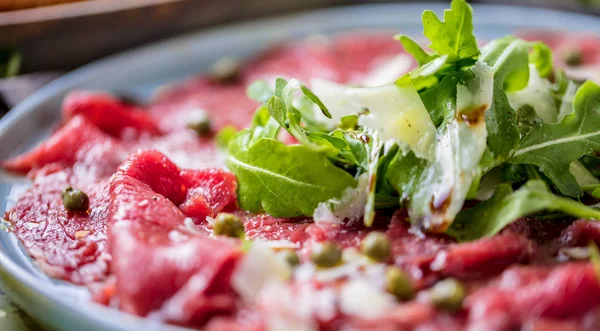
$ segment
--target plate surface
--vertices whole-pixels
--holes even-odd
[[[189,76],[206,69],[218,58],[225,55],[246,56],[265,48],[270,42],[296,38],[311,34],[329,34],[356,29],[391,29],[420,37],[422,29],[420,19],[423,9],[429,8],[440,14],[447,4],[404,4],[399,5],[375,5],[348,7],[316,11],[311,13],[245,23],[187,35],[148,46],[105,59],[84,67],[60,78],[33,95],[6,115],[0,122],[0,159],[5,159],[28,149],[45,137],[53,124],[59,119],[61,101],[66,92],[74,88],[107,90],[146,101],[157,87]],[[0,276],[13,300],[42,324],[51,329],[71,331],[86,330],[183,330],[132,316],[89,302],[85,291],[64,283],[51,280],[38,271],[21,249],[13,235],[0,230]],[[595,32],[600,31],[600,20],[594,17],[548,10],[488,5],[474,6],[476,31],[477,36],[488,40],[522,29],[545,29]],[[0,214],[9,208],[27,185],[27,180],[0,172]]]

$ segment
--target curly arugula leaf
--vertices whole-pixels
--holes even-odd
[[[276,79],[276,89],[275,94],[270,97],[266,103],[266,107],[271,116],[280,126],[286,130],[301,144],[318,152],[323,152],[334,161],[342,164],[351,165],[357,165],[357,161],[353,156],[347,142],[341,137],[334,134],[308,130],[302,123],[312,109],[311,107],[302,112],[295,106],[296,96],[296,92],[300,90],[312,104],[316,104],[326,117],[331,117],[331,115],[321,100],[309,89],[294,79],[290,80],[289,82],[282,78]],[[316,124],[309,126],[314,129]],[[308,104],[303,107],[310,107]]]
[[[473,15],[471,6],[465,0],[453,0],[451,4],[451,9],[444,10],[444,22],[440,21],[434,12],[427,10],[424,12],[422,17],[424,28],[424,34],[431,42],[429,48],[436,51],[439,55],[447,55],[452,58],[461,59],[466,59],[476,57],[480,54],[473,31],[472,15]]]
[[[342,169],[335,166],[324,153],[315,151],[307,146],[299,145],[286,145],[272,138],[262,138],[251,144],[253,133],[252,129],[246,129],[235,135],[229,144],[226,164],[236,175],[238,183],[238,202],[243,209],[255,212],[263,211],[273,216],[278,217],[312,216],[315,209],[320,202],[339,197],[346,188],[356,186],[355,178]]]
[[[589,155],[600,151],[600,86],[588,81],[579,88],[573,102],[574,111],[558,123],[542,123],[532,128],[528,135],[523,138],[518,148],[509,162],[515,164],[530,164],[538,166],[545,175],[551,179],[554,184],[562,194],[576,198],[582,194],[582,190],[576,179],[569,170],[571,163],[585,155]]]
[[[509,184],[502,184],[497,187],[493,196],[489,199],[459,213],[455,221],[446,233],[459,241],[470,241],[495,235],[511,223],[522,217],[532,215],[544,211],[557,211],[575,217],[587,219],[600,220],[600,211],[568,198],[557,196],[551,193],[544,182],[540,180],[531,180],[514,192]]]
[[[436,56],[431,55],[426,51],[415,41],[411,38],[405,35],[399,35],[394,37],[401,43],[405,50],[407,52],[413,56],[420,66],[423,66],[433,60]]]

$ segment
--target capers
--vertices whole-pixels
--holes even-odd
[[[215,235],[223,235],[235,238],[245,238],[245,233],[244,226],[240,219],[236,216],[232,214],[228,213],[219,213],[216,218],[215,222],[213,225],[213,231]]]
[[[436,283],[430,290],[430,300],[437,308],[454,312],[460,309],[464,298],[466,294],[466,291],[462,283],[455,279],[449,278]]]
[[[282,255],[283,260],[291,266],[293,267],[301,263],[298,256],[295,251],[291,250],[286,250],[281,253]]]
[[[325,242],[314,246],[311,258],[312,262],[319,267],[326,268],[333,267],[340,264],[342,259],[342,251],[340,247],[333,243],[329,242]]]
[[[188,120],[187,127],[195,131],[199,136],[204,137],[208,136],[210,135],[212,131],[210,118],[208,116],[204,115],[205,116],[200,116],[196,119],[189,121]]]
[[[409,277],[400,269],[396,267],[390,267],[386,273],[386,289],[397,298],[402,301],[411,300],[414,296],[415,290]]]
[[[570,66],[578,66],[582,64],[582,54],[580,50],[574,49],[570,49],[563,52],[562,57],[565,63]]]
[[[380,262],[384,262],[388,261],[391,255],[391,247],[390,242],[387,237],[384,233],[376,232],[371,232],[362,240],[361,249],[362,253],[373,260]]]
[[[89,210],[89,199],[86,193],[80,190],[70,187],[66,187],[62,192],[61,196],[63,204],[66,210],[76,212],[83,212]]]
[[[216,82],[223,83],[228,83],[237,81],[239,79],[241,68],[241,63],[238,59],[231,57],[223,57],[215,62],[212,66],[210,70],[210,75]]]

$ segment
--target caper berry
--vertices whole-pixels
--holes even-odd
[[[391,251],[391,247],[390,242],[387,237],[384,233],[376,232],[371,232],[362,240],[361,249],[362,253],[373,260],[380,262],[385,262],[390,259]]]
[[[213,230],[214,234],[219,235],[223,235],[236,238],[245,238],[245,233],[244,226],[240,219],[236,216],[232,214],[228,213],[219,213],[213,226]]]
[[[324,242],[314,247],[311,257],[312,262],[319,267],[326,268],[333,267],[341,263],[342,257],[342,250],[336,244],[329,242]]]
[[[450,311],[457,311],[462,307],[462,303],[466,293],[464,286],[457,280],[449,278],[436,283],[430,291],[430,300],[438,308]]]
[[[284,260],[286,262],[291,266],[293,267],[301,263],[298,256],[295,251],[291,250],[285,250],[285,251],[281,253]]]
[[[192,130],[196,131],[197,134],[202,137],[208,136],[212,132],[210,119],[207,115],[197,119],[193,121],[189,121],[187,124],[188,128],[192,129]]]
[[[80,190],[70,187],[66,187],[62,192],[61,196],[63,204],[66,210],[76,212],[83,212],[88,210],[89,206],[89,199],[86,193]]]
[[[412,282],[408,276],[400,269],[396,267],[390,267],[386,273],[386,285],[387,291],[394,295],[400,300],[404,301],[412,299],[414,296],[414,290]]]
[[[578,66],[582,64],[582,55],[581,51],[574,49],[569,49],[562,54],[562,57],[566,64],[570,66]]]

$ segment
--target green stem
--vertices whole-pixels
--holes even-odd
[[[595,190],[596,188],[600,188],[600,184],[589,184],[587,185],[582,185],[582,189],[587,192],[591,192]]]
[[[549,209],[556,210],[561,210],[567,214],[580,218],[596,220],[600,220],[600,211],[590,207],[586,206],[581,203],[567,198],[559,197],[554,197],[554,202]]]

